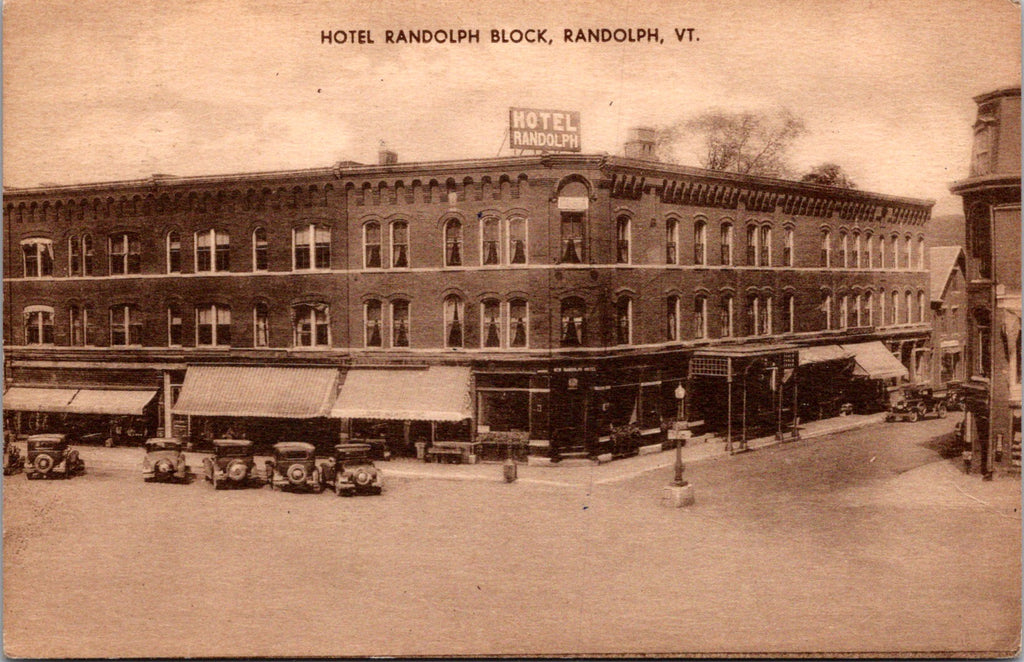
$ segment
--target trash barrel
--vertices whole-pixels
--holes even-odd
[[[426,442],[415,442],[416,454],[416,458],[419,460],[425,460],[426,456],[425,454],[426,446]]]
[[[507,459],[503,466],[503,472],[505,481],[509,483],[514,482],[517,478],[517,466],[513,460]]]

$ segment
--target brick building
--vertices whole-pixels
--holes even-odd
[[[677,411],[676,386],[688,384],[687,415],[720,430],[777,429],[807,417],[833,414],[836,401],[863,398],[865,379],[875,388],[913,372],[915,351],[929,345],[929,280],[925,234],[931,202],[666,164],[651,160],[641,133],[623,156],[549,155],[404,164],[385,151],[378,166],[343,162],[329,168],[209,177],[154,176],[143,180],[5,190],[4,316],[6,411],[23,413],[11,425],[77,416],[198,438],[231,433],[268,441],[291,435],[328,442],[341,431],[385,436],[401,450],[426,439],[476,439],[544,458],[607,452],[623,428],[656,440]],[[803,374],[817,369],[834,388],[827,398]]]
[[[930,247],[932,343],[928,350],[934,354],[928,357],[931,369],[930,374],[921,374],[919,382],[929,383],[938,388],[943,388],[951,382],[962,382],[965,377],[964,353],[967,342],[967,300],[965,256],[962,246]]]
[[[951,190],[962,197],[966,222],[968,300],[969,308],[967,358],[969,373],[967,384],[967,404],[970,414],[967,431],[979,469],[988,477],[997,469],[1020,472],[1021,394],[1020,350],[1021,286],[1020,146],[1021,142],[1020,86],[993,91],[973,98],[978,105],[969,177],[954,184]]]

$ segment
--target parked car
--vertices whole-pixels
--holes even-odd
[[[40,434],[30,436],[27,441],[26,477],[31,480],[46,477],[53,477],[60,476],[64,478],[69,478],[77,474],[84,473],[85,465],[77,450],[71,449],[67,436],[63,434]]]
[[[231,439],[214,439],[213,444],[213,457],[207,457],[203,459],[204,471],[204,478],[211,483],[215,490],[230,486],[236,487],[249,486],[260,483],[260,478],[256,475],[253,444],[251,440]]]
[[[319,494],[324,488],[320,470],[316,463],[316,449],[313,444],[302,442],[279,442],[273,446],[273,457],[265,463],[265,473],[268,485],[273,489],[281,489],[285,488],[309,490]]]
[[[25,459],[17,445],[13,441],[10,434],[4,434],[3,475],[10,475],[15,473],[23,468],[25,464]]]
[[[143,462],[143,477],[146,482],[187,482],[190,475],[184,452],[184,443],[178,438],[150,438],[145,443],[145,456]]]
[[[369,444],[348,443],[335,446],[333,455],[321,467],[322,477],[325,484],[332,486],[337,495],[351,496],[357,494],[380,494],[383,486],[381,473],[375,466],[370,456],[371,448]]]
[[[945,418],[947,411],[947,405],[944,397],[937,397],[932,386],[907,386],[895,397],[886,419],[887,421],[904,420],[915,422],[924,417],[932,414],[939,418]]]

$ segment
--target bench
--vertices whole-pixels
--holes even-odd
[[[430,461],[450,463],[470,463],[475,459],[479,451],[479,443],[470,442],[441,441],[435,442],[425,451],[425,461],[430,462]]]

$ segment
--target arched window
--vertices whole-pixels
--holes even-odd
[[[631,255],[630,251],[631,229],[631,223],[629,217],[625,216],[619,216],[616,222],[616,263],[630,263]]]
[[[253,230],[252,239],[253,250],[252,263],[252,267],[254,271],[267,271],[269,268],[269,249],[266,228],[258,227]]]
[[[26,278],[51,276],[53,272],[53,255],[52,240],[43,238],[30,238],[22,241],[23,261],[24,274]]]
[[[176,231],[169,231],[166,236],[166,263],[167,273],[181,273],[181,240],[180,233]]]
[[[898,291],[894,290],[891,294],[891,323],[894,325],[899,324],[900,307],[899,305],[900,297]]]
[[[586,341],[585,314],[585,305],[583,299],[573,297],[561,301],[561,347],[576,347],[584,345]]]
[[[666,310],[666,339],[669,341],[677,341],[680,337],[680,298],[675,295],[671,295],[667,297]]]
[[[253,343],[255,347],[269,347],[269,310],[267,304],[263,302],[257,302],[253,307]]]
[[[831,329],[833,326],[833,304],[831,291],[826,290],[822,290],[822,297],[821,309],[824,319],[824,329]]]
[[[293,269],[299,270],[316,269],[326,269],[330,268],[331,253],[330,248],[330,229],[324,226],[312,224],[293,229]]]
[[[621,345],[626,344],[631,344],[632,340],[632,299],[626,295],[621,295],[616,302],[616,342]]]
[[[381,232],[379,223],[375,222],[368,222],[363,227],[364,263],[364,268],[380,268],[382,265],[381,252]]]
[[[668,218],[666,221],[666,264],[677,264],[678,260],[679,224],[678,220],[674,218]]]
[[[511,299],[509,302],[509,347],[528,347],[529,314],[527,301],[523,299]]]
[[[707,226],[706,222],[702,220],[697,220],[694,225],[694,264],[699,265],[703,265],[707,264],[707,254],[706,250],[707,234]]]
[[[912,323],[913,319],[912,320],[914,306],[913,303],[913,295],[909,290],[905,292],[904,314],[902,321],[907,324]]]
[[[201,346],[231,346],[231,312],[230,307],[218,304],[207,304],[196,307],[196,345]]]
[[[899,239],[898,235],[894,234],[891,236],[890,255],[890,267],[893,269],[898,269],[899,265]]]
[[[482,345],[486,348],[497,348],[501,346],[502,331],[501,316],[501,302],[496,299],[485,299],[482,303],[481,309]]]
[[[911,237],[908,235],[904,237],[902,244],[901,267],[909,270],[911,267],[911,259],[910,255],[912,242]]]
[[[721,337],[732,337],[734,334],[734,300],[731,294],[726,293],[721,296],[719,311],[719,324]]]
[[[410,264],[408,240],[408,224],[404,221],[397,221],[392,223],[391,228],[391,246],[392,266],[395,268],[408,268]]]
[[[759,264],[766,267],[772,265],[771,255],[772,239],[772,228],[766,224],[760,227],[759,246]]]
[[[515,217],[509,220],[509,260],[511,264],[527,264],[527,219],[519,217]]]
[[[23,311],[24,319],[25,341],[26,345],[54,344],[53,316],[53,308],[48,306],[28,306]]]
[[[845,329],[848,325],[848,317],[849,305],[847,295],[839,294],[839,329]]]
[[[790,267],[794,266],[794,229],[787,226],[784,230],[783,264],[783,266]]]
[[[704,295],[697,295],[694,299],[693,319],[694,337],[697,339],[703,339],[708,337],[707,330],[707,297]]]
[[[230,238],[227,232],[213,229],[195,234],[195,262],[196,272],[217,272],[228,271],[230,266]]]
[[[846,298],[847,316],[846,327],[858,327],[859,304],[858,297],[852,294],[848,294]]]
[[[110,274],[137,274],[141,272],[140,242],[137,235],[133,233],[119,233],[109,237],[109,256]]]
[[[410,325],[410,305],[408,300],[395,300],[391,302],[391,315],[392,347],[409,347],[411,330]]]
[[[822,230],[821,240],[820,265],[823,267],[831,267],[831,232],[827,229]]]
[[[483,220],[481,230],[481,263],[484,265],[497,265],[501,263],[500,236],[501,225],[499,219],[495,217],[488,217]]]
[[[874,268],[883,269],[884,267],[884,236],[880,234],[875,237],[875,254],[872,265]]]
[[[793,333],[795,330],[794,326],[795,314],[795,296],[791,293],[787,293],[783,295],[781,311],[781,327],[780,331],[783,333]]]
[[[584,250],[583,237],[585,214],[580,212],[565,210],[561,212],[562,253],[560,261],[564,263],[581,263],[584,258]]]
[[[458,266],[462,265],[462,223],[457,219],[449,219],[444,225],[445,246],[444,262],[445,266]]]
[[[748,294],[746,301],[746,310],[745,321],[746,335],[751,336],[756,335],[760,326],[760,302],[756,294]]]
[[[82,256],[81,239],[76,235],[72,235],[68,240],[68,272],[70,276],[76,276],[81,275],[82,263]]]
[[[923,236],[917,238],[917,243],[916,264],[918,270],[925,270],[925,240]]]
[[[872,291],[869,290],[864,293],[862,301],[863,305],[862,314],[862,321],[867,326],[874,326],[874,312],[873,295]]]
[[[94,274],[94,249],[92,236],[88,234],[83,234],[82,239],[83,265],[83,275],[88,276]]]
[[[167,306],[167,340],[168,346],[175,347],[180,347],[183,343],[183,320],[180,305],[173,303]]]
[[[972,319],[974,328],[971,341],[973,346],[973,375],[988,378],[991,373],[991,318],[988,310],[982,308],[974,309]]]
[[[90,331],[89,328],[89,309],[85,306],[73,305],[69,307],[69,330],[70,344],[73,346],[84,346],[89,344]]]
[[[449,295],[444,300],[445,347],[452,348],[459,348],[463,347],[464,337],[464,307],[463,300],[458,295]]]
[[[326,304],[302,304],[293,307],[293,344],[297,347],[326,347],[330,345],[330,324],[329,309]]]
[[[862,248],[862,238],[860,232],[854,232],[853,243],[853,259],[851,265],[854,268],[860,268],[864,266],[862,262],[863,251]]]
[[[721,224],[720,233],[720,257],[722,265],[729,266],[733,265],[733,253],[732,249],[733,243],[733,224],[726,222]]]
[[[840,266],[843,268],[847,268],[851,266],[850,261],[850,253],[849,238],[846,231],[841,230],[839,234],[840,250]]]
[[[747,227],[746,238],[746,264],[749,266],[757,266],[758,249],[757,244],[758,234],[758,230],[756,226],[751,225]]]
[[[110,346],[141,345],[142,325],[140,311],[134,306],[127,304],[120,304],[111,307],[109,311],[110,333]]]
[[[366,347],[382,347],[383,338],[382,323],[382,304],[380,300],[374,299],[370,299],[365,302],[364,307],[364,343]]]

